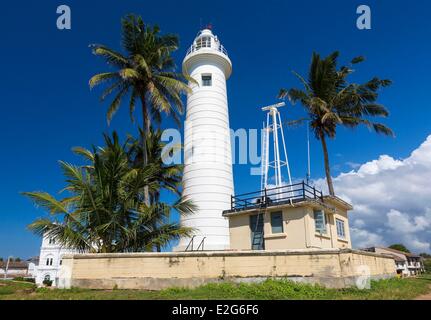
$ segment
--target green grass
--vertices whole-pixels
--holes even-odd
[[[170,300],[181,299],[218,299],[222,300],[231,299],[246,299],[269,300],[292,299],[301,300],[305,299],[346,300],[358,299],[362,300],[367,299],[375,300],[380,299],[398,300],[403,299],[412,299],[420,295],[428,293],[431,289],[431,275],[425,275],[419,278],[397,279],[391,279],[372,282],[370,290],[361,290],[353,288],[339,290],[335,289],[328,289],[318,286],[294,283],[289,281],[269,280],[259,284],[236,284],[230,283],[210,284],[194,289],[188,289],[174,288],[161,291],[127,290],[97,290],[79,289],[63,290],[44,288],[36,288],[33,284],[22,282],[8,282],[0,281],[0,299],[15,300],[25,299],[40,300],[125,300],[166,299]]]

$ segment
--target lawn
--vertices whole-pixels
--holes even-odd
[[[174,288],[157,292],[140,290],[98,290],[78,289],[64,290],[41,288],[36,288],[33,284],[22,282],[0,281],[0,300],[19,300],[23,299],[38,300],[133,300],[166,299],[170,300],[181,299],[189,300],[196,299],[217,299],[221,300],[234,299],[255,299],[259,300],[302,299],[348,300],[357,299],[387,299],[391,300],[406,299],[413,299],[418,296],[431,292],[431,275],[426,275],[419,278],[397,279],[391,279],[372,282],[370,290],[361,290],[352,288],[339,290],[335,289],[326,289],[322,287],[283,281],[268,280],[259,284],[238,284],[228,283],[207,285],[194,289],[186,289]]]

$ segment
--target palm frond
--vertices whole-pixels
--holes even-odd
[[[119,74],[116,72],[106,72],[108,73],[104,73],[98,74],[92,77],[89,82],[89,85],[91,89],[100,84],[107,81],[115,79],[119,79]]]
[[[92,44],[94,45],[90,45],[90,48],[92,48],[94,54],[98,56],[102,56],[109,64],[112,64],[117,66],[123,68],[128,65],[128,61],[126,57],[124,57],[121,53],[117,52],[114,50],[102,45]]]
[[[68,212],[66,208],[60,201],[56,200],[53,196],[48,193],[44,192],[24,192],[21,194],[31,199],[36,205],[41,207],[45,209],[51,214],[67,214]]]
[[[85,148],[81,147],[74,147],[72,150],[74,154],[82,156],[86,159],[90,161],[90,162],[94,162],[94,156],[93,152]]]

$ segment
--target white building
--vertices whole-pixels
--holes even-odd
[[[217,37],[208,29],[201,30],[189,50],[183,62],[183,73],[195,79],[198,85],[191,83],[192,93],[187,96],[187,111],[185,127],[184,149],[185,151],[183,183],[183,195],[192,200],[199,209],[192,215],[181,217],[182,225],[195,228],[194,248],[209,250],[223,250],[229,248],[229,229],[228,220],[221,215],[223,211],[231,208],[231,197],[234,193],[229,119],[226,80],[230,77],[232,70],[232,64],[226,51]],[[189,246],[191,239],[183,237],[175,250],[180,251],[184,250]]]
[[[401,251],[395,249],[382,247],[372,247],[364,250],[378,253],[385,254],[393,256],[397,272],[400,276],[405,277],[417,275],[425,272],[424,264],[423,263],[422,258],[418,255]]]
[[[58,272],[62,263],[62,259],[63,255],[68,254],[78,253],[78,251],[62,247],[53,237],[43,236],[39,259],[39,264],[36,266],[31,266],[33,270],[30,272],[34,275],[36,284],[42,286],[44,280],[48,280],[52,281],[52,286],[57,286],[58,282]]]

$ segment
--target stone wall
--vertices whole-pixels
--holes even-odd
[[[327,249],[323,250],[291,250],[269,251],[231,251],[155,253],[109,254],[93,254],[71,255],[63,257],[63,264],[59,273],[59,287],[64,288],[76,287],[96,289],[111,289],[115,287],[122,289],[139,289],[158,290],[170,287],[195,287],[209,282],[238,281],[256,282],[271,278],[281,278],[310,283],[316,283],[329,287],[339,288],[354,285],[360,276],[368,273],[372,279],[379,279],[392,277],[396,275],[394,260],[384,255],[347,249]]]

